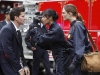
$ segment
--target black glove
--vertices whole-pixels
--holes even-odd
[[[71,74],[74,72],[75,66],[74,64],[71,64],[68,68]]]

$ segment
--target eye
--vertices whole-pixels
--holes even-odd
[[[45,18],[45,16],[42,17]]]
[[[63,11],[62,14],[65,14]]]

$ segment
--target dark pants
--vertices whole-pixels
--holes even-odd
[[[85,72],[81,71],[81,63],[77,63],[79,64],[76,64],[75,69],[73,73],[73,75],[88,75],[88,72]]]
[[[0,75],[4,75],[2,69],[0,64]]]
[[[77,63],[75,66],[74,72],[72,74],[68,68],[72,62],[72,60],[74,56],[73,52],[72,54],[69,55],[66,61],[66,67],[65,65],[66,69],[66,75],[88,75],[88,72],[85,72],[81,71],[81,63]]]
[[[52,50],[53,58],[54,58],[54,62],[53,75],[65,75],[65,70],[66,72],[65,67],[65,59],[67,59],[67,55],[64,55],[63,50],[62,52],[60,48],[60,50],[56,49],[57,50]]]
[[[51,75],[50,68],[49,56],[47,51],[43,49],[42,49],[39,47],[38,46],[34,52],[33,50],[33,65],[32,69],[33,67],[32,71],[32,75],[38,75],[39,71],[40,60],[41,61],[42,60],[44,66],[46,71],[45,74],[47,75]]]

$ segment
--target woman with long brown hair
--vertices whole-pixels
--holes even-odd
[[[84,22],[81,15],[79,14],[77,9],[75,5],[71,4],[68,4],[64,6],[62,10],[62,15],[64,20],[66,20],[70,21],[71,25],[70,23],[70,30],[68,35],[67,46],[67,50],[68,50],[70,55],[69,56],[67,60],[70,64],[71,65],[67,65],[68,68],[71,74],[76,75],[86,75],[89,73],[81,71],[81,65],[82,57],[84,53],[88,53],[89,52],[85,50],[88,48],[90,49],[91,47],[87,37],[87,34],[86,29],[84,25]]]

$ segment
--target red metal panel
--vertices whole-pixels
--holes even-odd
[[[0,21],[3,20],[4,20],[4,14],[0,14]]]
[[[92,7],[92,21],[91,19],[92,24],[90,25],[90,29],[96,30],[100,30],[100,0],[93,0],[91,1]]]
[[[85,22],[86,27],[89,29],[89,25],[88,27],[89,23],[89,15],[88,17],[89,13],[89,2],[85,0],[76,0],[76,6],[78,10],[78,12],[82,15],[83,19]]]
[[[90,36],[91,35],[93,40],[96,45],[97,45],[97,32],[90,32]]]

